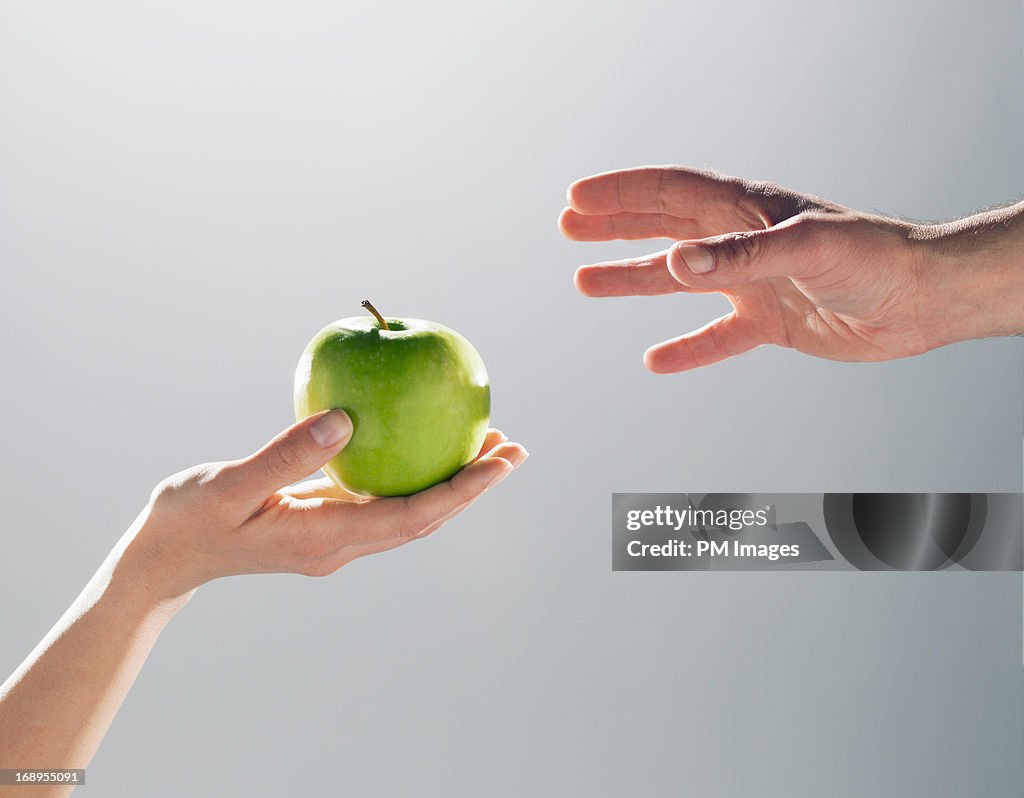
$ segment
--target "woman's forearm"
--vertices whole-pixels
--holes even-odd
[[[164,626],[189,597],[160,602],[149,595],[143,577],[123,554],[135,531],[130,529],[65,614],[0,689],[0,769],[75,769],[86,768]],[[35,796],[68,795],[72,787],[51,785],[31,787],[0,787],[0,795]]]
[[[287,572],[324,576],[365,555],[385,551],[432,533],[524,462],[528,453],[497,430],[489,430],[478,457],[449,480],[412,496],[355,502],[346,491],[320,480],[299,483],[339,453],[351,436],[352,423],[343,411],[333,410],[314,415],[287,429],[254,454],[241,460],[202,464],[167,478],[152,493],[149,503],[63,617],[0,689],[0,769],[77,770],[87,766],[165,624],[188,600],[198,585],[219,577],[247,573]],[[72,786],[18,786],[0,789],[0,797],[65,796]]]

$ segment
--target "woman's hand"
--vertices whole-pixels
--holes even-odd
[[[183,595],[203,583],[222,576],[247,573],[292,572],[314,576],[329,575],[358,557],[390,549],[433,532],[504,478],[529,455],[521,445],[509,442],[501,432],[490,429],[477,459],[450,480],[410,497],[370,499],[347,493],[325,478],[292,485],[320,468],[342,450],[352,436],[352,422],[342,410],[331,410],[312,416],[286,430],[254,454],[240,460],[196,466],[162,481],[134,526],[120,564],[137,574],[154,599],[163,600]]]
[[[587,296],[653,295],[680,292],[722,292],[734,310],[699,330],[648,349],[645,364],[657,373],[675,372],[714,363],[770,342],[836,361],[877,361],[917,354],[959,340],[1024,332],[1024,205],[972,217],[956,224],[927,226],[860,213],[813,196],[802,194],[769,183],[753,182],[682,167],[645,167],[601,174],[578,181],[569,188],[569,205],[559,219],[564,235],[577,240],[668,238],[679,241],[667,250],[642,258],[585,266],[576,271],[576,287]]]
[[[352,435],[352,423],[344,411],[330,410],[297,423],[246,459],[197,466],[165,480],[70,608],[0,688],[0,768],[86,768],[162,629],[201,583],[230,574],[285,571],[326,576],[357,557],[389,549],[431,533],[506,476],[528,456],[524,448],[490,430],[478,458],[448,481],[411,497],[370,500],[350,496],[324,479],[287,487],[319,469],[342,450]],[[67,785],[0,787],[0,795],[65,796],[74,788]]]

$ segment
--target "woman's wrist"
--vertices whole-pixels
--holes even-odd
[[[139,617],[169,618],[176,614],[190,599],[195,589],[173,592],[163,590],[148,575],[148,571],[137,569],[134,563],[121,561],[114,567],[105,593],[111,600],[128,613]]]
[[[1015,206],[981,214],[943,225],[926,225],[915,228],[914,245],[918,250],[921,282],[919,315],[927,336],[937,346],[976,339],[1024,334],[1024,203]]]
[[[129,612],[170,617],[183,607],[195,591],[195,587],[182,583],[183,574],[180,568],[164,560],[141,533],[145,525],[145,512],[113,550],[98,575],[101,579],[104,573],[108,579],[105,591],[116,602]]]

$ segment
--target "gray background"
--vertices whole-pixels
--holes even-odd
[[[386,314],[439,319],[475,342],[492,371],[495,422],[532,450],[524,470],[430,541],[354,564],[326,581],[282,576],[227,579],[205,587],[166,631],[89,771],[90,794],[117,796],[340,794],[367,795],[1019,795],[1023,785],[1020,574],[611,573],[608,536],[611,491],[1019,490],[1022,484],[1022,340],[968,343],[900,363],[846,366],[767,348],[684,377],[653,377],[640,364],[644,346],[703,324],[725,306],[717,296],[587,301],[571,288],[574,266],[663,246],[574,244],[560,239],[554,223],[571,179],[618,166],[675,161],[780,182],[861,208],[938,220],[1016,198],[1024,183],[1023,40],[1020,2],[558,2],[478,3],[154,2],[34,3],[0,6],[0,334],[5,380],[0,402],[4,504],[0,670],[9,673],[69,603],[163,475],[197,462],[244,455],[290,422],[291,369],[310,335],[370,295]]]

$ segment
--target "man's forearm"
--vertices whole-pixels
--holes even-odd
[[[919,226],[914,233],[915,245],[920,247],[924,294],[922,298],[922,315],[935,319],[936,335],[945,343],[989,337],[1019,335],[1024,333],[1024,201],[1008,207],[982,213],[944,224]]]
[[[45,768],[84,768],[88,764],[164,626],[186,599],[170,603],[152,601],[136,574],[124,563],[124,542],[115,549],[70,608],[0,689],[0,768],[36,769]],[[66,795],[72,788],[65,786],[0,787],[0,796],[10,793],[21,797]]]

